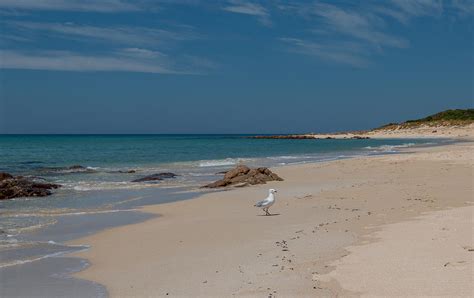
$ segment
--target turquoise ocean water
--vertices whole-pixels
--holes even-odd
[[[395,153],[401,148],[439,144],[439,140],[416,139],[318,140],[290,140],[250,139],[245,135],[0,135],[0,171],[27,176],[64,185],[50,197],[0,201],[0,277],[5,285],[0,290],[0,296],[7,295],[28,296],[29,292],[17,292],[22,276],[29,276],[28,272],[42,268],[52,276],[42,281],[51,284],[44,296],[59,295],[74,279],[60,277],[86,267],[88,261],[64,257],[65,253],[88,248],[85,246],[72,246],[64,244],[65,241],[91,234],[106,228],[141,221],[152,216],[136,211],[139,206],[193,198],[199,193],[198,187],[221,177],[218,173],[241,163],[251,166],[264,166],[275,167],[291,164],[325,161],[358,156]],[[97,296],[103,296],[107,294],[101,286],[77,280],[74,285],[78,296],[93,293]],[[130,181],[144,176],[161,172],[172,172],[178,174],[178,178],[152,183],[135,183]],[[69,169],[74,165],[80,165],[84,168]],[[30,278],[34,281],[36,277],[30,274]]]

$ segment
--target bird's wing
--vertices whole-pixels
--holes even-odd
[[[264,205],[268,204],[268,200],[267,198],[263,200],[257,202],[254,206],[259,207],[266,206]]]

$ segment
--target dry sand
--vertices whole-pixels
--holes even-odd
[[[417,220],[388,225],[374,235],[378,238],[377,242],[348,248],[350,254],[332,264],[337,269],[320,278],[329,281],[336,279],[344,289],[367,296],[436,296],[455,297],[459,296],[470,297],[474,296],[473,287],[473,258],[474,252],[473,240],[473,222],[474,206],[470,206],[448,210],[438,211],[424,216]]]
[[[75,276],[105,284],[112,297],[200,296],[205,297],[251,296],[260,297],[330,296],[341,295],[428,295],[439,294],[451,296],[469,295],[473,293],[472,225],[473,179],[473,143],[465,142],[452,145],[412,150],[408,153],[284,167],[273,169],[286,180],[253,187],[211,193],[192,200],[145,207],[144,211],[162,215],[157,218],[138,224],[114,228],[73,242],[92,245],[90,250],[77,254],[90,260],[93,265]],[[275,216],[260,216],[264,213],[253,207],[255,201],[266,196],[268,187],[278,189],[277,202],[271,210]]]

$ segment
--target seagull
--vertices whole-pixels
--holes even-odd
[[[264,212],[265,210],[265,215],[271,215],[268,211],[270,207],[274,204],[275,200],[275,196],[273,195],[278,191],[274,189],[269,189],[269,194],[267,198],[263,200],[257,202],[254,206],[257,207],[262,208]]]

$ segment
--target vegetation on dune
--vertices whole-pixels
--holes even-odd
[[[413,120],[409,120],[402,123],[390,123],[382,126],[376,129],[392,129],[409,128],[413,128],[421,126],[445,126],[466,125],[474,123],[474,109],[454,109],[444,111],[428,116],[424,118]]]
[[[407,123],[418,123],[434,121],[454,120],[469,121],[473,121],[474,119],[474,109],[456,109],[454,110],[448,110],[437,113],[421,119],[413,120],[409,120],[405,122]]]

